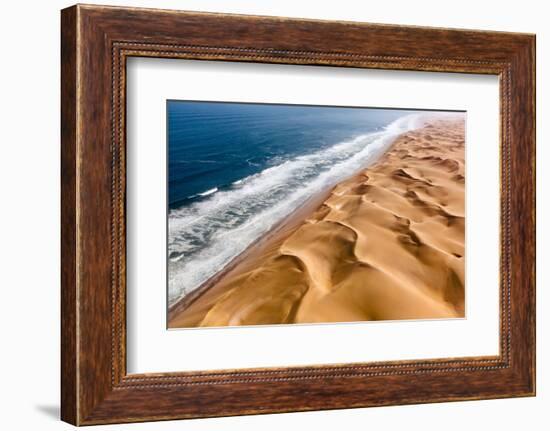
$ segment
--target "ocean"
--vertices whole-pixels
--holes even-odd
[[[223,268],[248,247],[311,197],[368,166],[383,152],[396,136],[421,124],[422,113],[417,111],[386,109],[180,101],[167,101],[168,153],[168,301],[172,304],[201,285]]]

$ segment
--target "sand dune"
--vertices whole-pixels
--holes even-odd
[[[339,184],[307,213],[300,211],[280,229],[255,246],[230,270],[196,293],[192,299],[170,310],[169,327],[181,327],[360,321],[464,317],[464,118],[451,119],[430,121],[424,128],[401,135],[386,154],[373,166]]]

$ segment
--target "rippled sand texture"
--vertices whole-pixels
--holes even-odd
[[[192,303],[171,313],[170,327],[218,326],[414,319],[464,317],[464,155],[464,121],[461,116],[451,120],[432,120],[424,128],[401,135],[389,151],[372,167],[336,186],[325,201],[299,223],[294,220],[292,229],[283,229],[248,252],[241,262],[196,297]]]

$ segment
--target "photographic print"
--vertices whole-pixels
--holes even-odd
[[[61,183],[61,302],[61,419],[74,425],[91,425],[534,396],[536,392],[536,195],[535,154],[536,39],[535,34],[260,16],[80,5],[61,11]]]
[[[263,325],[463,318],[465,311],[465,112],[450,111],[168,100],[167,105],[167,139],[168,151],[167,266],[168,328],[182,328]]]

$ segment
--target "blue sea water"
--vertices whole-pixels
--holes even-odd
[[[397,135],[418,126],[422,114],[416,111],[381,109],[207,102],[167,101],[168,124],[168,237],[169,303],[173,302],[201,285],[275,225],[314,195],[366,167],[380,155]]]

